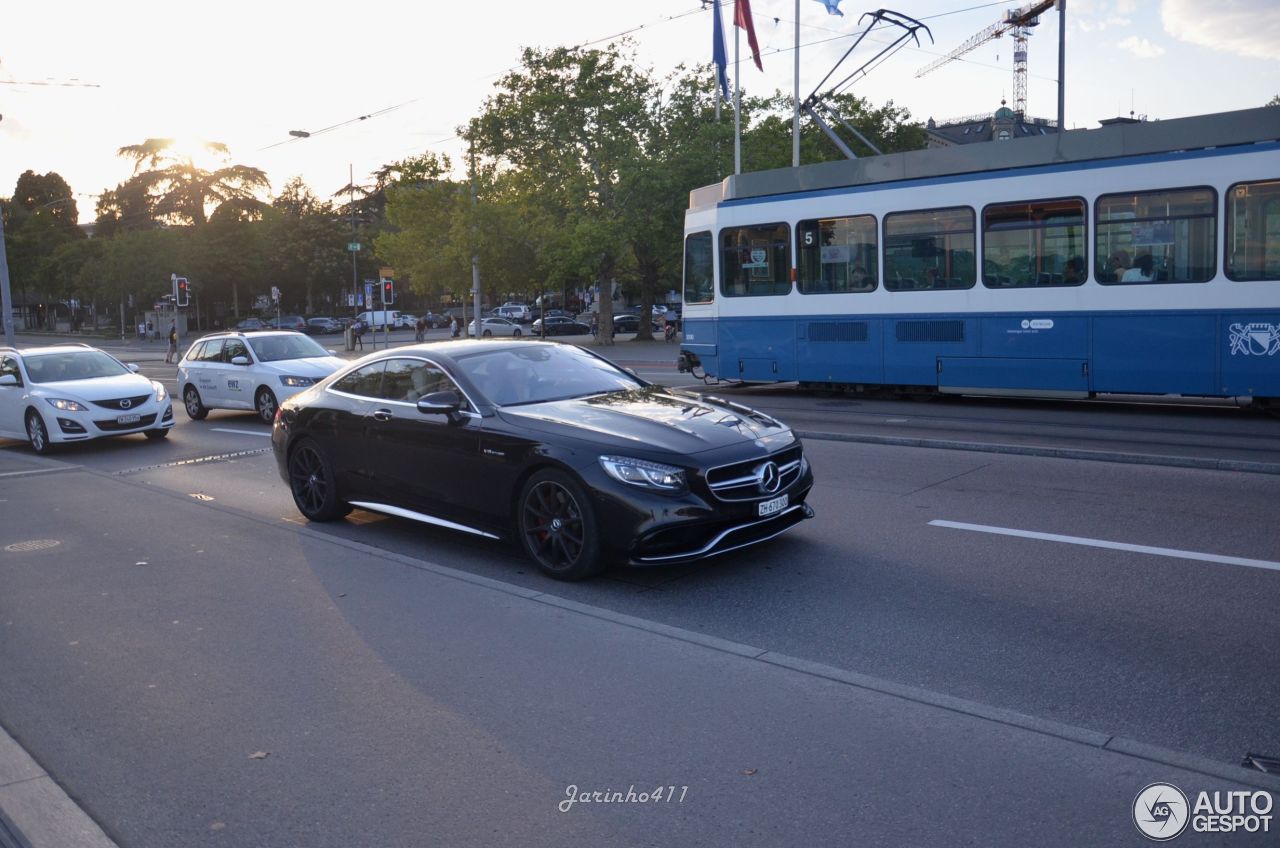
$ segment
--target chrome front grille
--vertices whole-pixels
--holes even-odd
[[[706,474],[707,484],[713,494],[722,501],[746,501],[770,497],[784,490],[797,480],[800,474],[803,459],[801,446],[797,445],[785,450],[763,457],[710,469]],[[773,462],[777,467],[779,474],[779,484],[770,491],[761,489],[761,469],[767,462]]]
[[[106,400],[100,401],[93,401],[94,405],[107,409],[118,410],[125,410],[136,409],[144,404],[152,396],[148,394],[146,395]]]

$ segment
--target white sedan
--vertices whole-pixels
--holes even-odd
[[[485,337],[503,336],[518,337],[522,336],[522,329],[518,323],[502,317],[491,317],[483,319],[480,336]],[[473,319],[468,326],[468,335],[476,336],[476,324]]]
[[[109,436],[143,433],[150,439],[164,439],[174,424],[172,405],[164,385],[138,374],[138,365],[126,365],[103,351],[79,343],[38,348],[22,349],[0,347],[0,436],[27,440],[36,454],[46,454],[53,445]]]

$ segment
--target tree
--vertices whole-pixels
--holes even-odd
[[[347,230],[330,204],[319,200],[298,176],[287,183],[279,196],[274,199],[264,232],[271,247],[269,260],[274,279],[294,302],[303,305],[306,314],[315,314],[316,290],[328,286],[330,292],[336,292],[343,277],[346,256]]]
[[[521,171],[526,204],[538,207],[559,226],[550,234],[553,274],[593,278],[598,288],[599,320],[603,339],[611,343],[612,289],[628,240],[626,211],[633,197],[626,189],[632,174],[647,165],[643,156],[647,136],[655,129],[650,105],[656,86],[648,74],[636,68],[632,46],[625,42],[602,50],[573,48],[525,49],[520,68],[504,76],[497,85],[500,92],[487,100],[480,116],[471,120],[463,133],[479,155],[488,157],[498,169],[511,168]]]
[[[208,221],[207,210],[233,200],[241,205],[260,203],[254,195],[255,191],[269,189],[269,181],[264,171],[247,166],[226,164],[230,158],[230,152],[226,145],[218,142],[205,142],[200,146],[223,164],[215,170],[206,170],[196,165],[193,151],[182,152],[175,149],[175,139],[151,138],[140,144],[120,147],[117,154],[134,162],[134,175],[130,181],[142,187],[154,204],[151,208],[152,217],[164,222],[201,226]]]
[[[12,286],[20,292],[19,306],[27,311],[29,291],[38,294],[42,300],[53,298],[62,288],[65,281],[65,267],[54,264],[53,257],[60,246],[84,240],[86,235],[77,225],[78,211],[70,187],[61,176],[54,172],[38,175],[29,170],[19,176],[12,200],[3,205],[6,250]]]

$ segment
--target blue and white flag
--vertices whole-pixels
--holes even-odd
[[[838,7],[840,0],[816,0],[825,6],[830,15],[843,16],[843,14]]]
[[[713,61],[716,66],[718,79],[722,98],[728,102],[729,94],[727,79],[727,56],[720,12],[720,5],[719,0],[714,0],[713,5]]]

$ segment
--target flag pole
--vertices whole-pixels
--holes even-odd
[[[794,84],[793,105],[794,109],[793,124],[793,148],[792,167],[800,167],[800,115],[799,92],[800,60],[800,0],[795,1],[795,17]]]
[[[734,28],[735,36],[734,60],[735,74],[735,174],[741,174],[741,93],[739,57],[740,29],[736,24]]]

